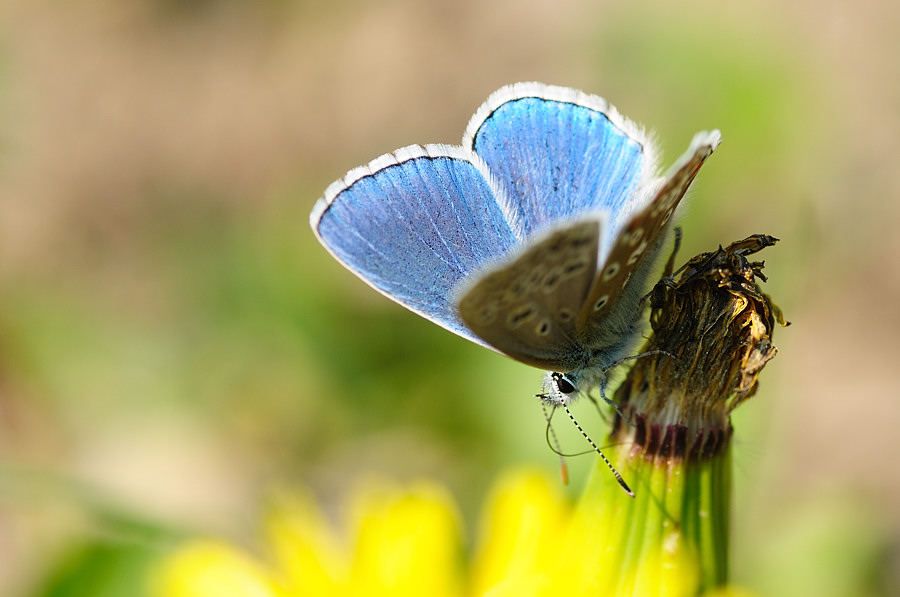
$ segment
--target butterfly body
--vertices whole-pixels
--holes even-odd
[[[373,160],[330,185],[311,213],[311,224],[320,241],[343,264],[384,295],[457,334],[530,365],[546,369],[541,396],[550,405],[562,405],[594,388],[604,389],[609,370],[628,356],[641,328],[642,300],[676,208],[701,165],[720,141],[718,131],[697,134],[683,157],[662,177],[657,177],[656,151],[649,137],[602,99],[572,89],[521,82],[498,90],[475,113],[459,146],[441,145],[409,146]]]

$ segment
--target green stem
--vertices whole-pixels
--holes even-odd
[[[771,342],[772,329],[781,314],[756,285],[756,278],[762,278],[762,263],[750,262],[745,257],[776,241],[771,237],[755,236],[690,260],[680,280],[664,280],[653,291],[651,321],[654,331],[644,350],[657,352],[639,359],[615,395],[622,411],[635,426],[618,417],[611,438],[616,447],[608,454],[636,494],[633,499],[626,495],[600,459],[573,519],[561,565],[570,567],[580,594],[603,595],[696,595],[725,585],[728,581],[731,492],[731,410],[755,392],[758,373],[775,352]],[[571,560],[585,563],[572,565],[565,554],[582,553]]]

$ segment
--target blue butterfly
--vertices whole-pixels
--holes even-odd
[[[532,366],[547,369],[540,398],[551,407],[562,406],[596,387],[603,393],[609,371],[627,356],[640,332],[643,297],[674,212],[701,165],[720,142],[719,131],[697,133],[686,152],[665,176],[657,177],[656,149],[650,137],[603,99],[572,89],[535,83],[516,83],[495,91],[472,117],[460,145],[412,145],[382,156],[351,171],[328,187],[311,212],[311,225],[319,240],[340,262],[381,293],[452,332]]]

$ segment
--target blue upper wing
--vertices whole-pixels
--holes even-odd
[[[505,254],[517,241],[506,214],[492,189],[485,165],[470,152],[457,146],[411,146],[381,157],[367,165],[354,170],[330,186],[311,214],[311,224],[319,239],[337,259],[377,290],[417,313],[468,339],[483,344],[460,320],[452,300],[454,287],[467,275]]]
[[[533,83],[518,83],[497,90],[479,109],[469,124],[462,145],[474,151],[485,161],[510,204],[504,208],[510,213],[516,233],[524,240],[551,222],[573,218],[594,211],[607,211],[611,216],[610,221],[615,222],[622,211],[634,209],[630,202],[644,200],[635,194],[656,169],[654,147],[638,127],[623,117],[603,99],[572,89]],[[613,234],[603,238],[609,243]]]

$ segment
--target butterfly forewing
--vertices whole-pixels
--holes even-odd
[[[334,256],[365,281],[390,298],[459,335],[483,344],[460,320],[451,298],[452,289],[471,273],[503,255],[517,242],[506,218],[498,205],[483,164],[477,157],[459,147],[437,146],[412,146],[376,159],[368,165],[357,169],[332,185],[313,210],[311,224],[318,237]]]
[[[607,367],[621,357],[639,327],[641,298],[673,213],[700,166],[719,142],[718,131],[699,134],[666,178],[653,180],[657,160],[651,139],[602,99],[576,90],[533,83],[519,83],[497,90],[477,111],[466,130],[462,146],[409,146],[354,170],[330,186],[311,214],[311,224],[319,239],[338,260],[383,294],[451,331],[531,365],[559,371]]]
[[[620,338],[639,318],[641,297],[646,290],[647,278],[651,271],[673,214],[699,169],[721,140],[718,131],[697,134],[687,152],[677,161],[650,203],[630,219],[618,232],[614,243],[599,271],[578,318],[578,336],[582,342],[595,349],[601,349]]]
[[[586,219],[551,231],[529,244],[527,249],[503,264],[487,271],[462,287],[459,293],[459,312],[464,323],[477,335],[500,351],[524,363],[557,371],[565,371],[584,366],[587,354],[579,344],[576,333],[576,320],[595,273],[601,232],[603,223],[598,219]]]
[[[524,239],[550,224],[589,212],[604,211],[616,214],[631,197],[633,192],[655,168],[653,147],[638,127],[620,115],[601,98],[570,89],[531,83],[521,83],[505,87],[494,93],[476,113],[465,132],[463,146],[474,150],[487,164],[503,192],[500,198],[509,201],[508,211],[520,237]]]

